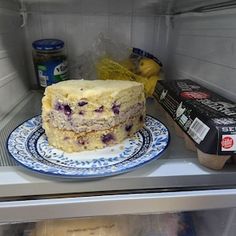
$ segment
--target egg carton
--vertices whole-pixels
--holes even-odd
[[[154,95],[165,111],[166,120],[169,126],[172,126],[176,135],[184,139],[186,148],[197,153],[199,162],[204,166],[212,169],[219,170],[223,168],[226,162],[230,160],[231,157],[235,157],[236,149],[236,137],[235,133],[236,129],[236,104],[229,100],[213,92],[190,80],[173,80],[171,81],[160,81],[155,91]]]

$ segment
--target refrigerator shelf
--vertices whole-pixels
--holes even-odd
[[[9,156],[6,149],[6,141],[9,134],[14,128],[25,120],[37,114],[40,114],[42,93],[33,90],[0,124],[1,128],[0,141],[1,145],[0,172],[0,198],[3,200],[10,198],[22,199],[25,195],[30,198],[34,196],[42,196],[66,194],[85,194],[92,196],[99,192],[114,194],[118,191],[122,191],[132,193],[132,191],[141,193],[151,189],[151,192],[176,191],[211,189],[226,189],[236,185],[236,165],[227,165],[222,171],[214,171],[204,167],[199,164],[195,153],[187,150],[184,145],[184,140],[176,136],[171,127],[169,127],[171,135],[171,140],[169,146],[160,159],[154,161],[128,173],[106,178],[94,179],[85,181],[79,180],[68,180],[50,177],[32,172],[16,164]],[[155,100],[150,99],[147,106],[148,114],[156,117],[168,126],[164,115],[158,106]]]
[[[187,211],[209,209],[230,208],[235,207],[236,197],[236,189],[230,189],[228,190],[222,190],[190,191],[161,193],[143,194],[135,194],[117,195],[111,196],[107,195],[103,196],[64,198],[59,198],[39,200],[12,201],[6,202],[0,202],[0,223],[21,222],[31,222],[46,219],[54,219],[78,217],[123,215],[130,214],[150,214]]]

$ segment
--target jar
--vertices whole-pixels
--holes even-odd
[[[63,81],[68,79],[68,67],[67,58],[64,51],[64,41],[57,39],[43,39],[32,42],[33,52],[33,56],[34,66],[38,84],[39,86],[44,88],[50,85],[58,82]]]

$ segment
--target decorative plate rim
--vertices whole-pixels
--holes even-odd
[[[38,170],[30,167],[24,163],[21,162],[17,159],[11,153],[9,149],[9,140],[11,136],[12,133],[16,130],[22,125],[28,121],[34,118],[41,116],[41,114],[38,114],[34,116],[25,120],[15,127],[10,133],[7,138],[6,144],[6,148],[11,158],[17,163],[18,163],[20,167],[23,167],[30,171],[30,172],[49,177],[53,177],[63,179],[89,179],[100,178],[98,179],[119,175],[130,172],[139,168],[151,162],[160,158],[163,153],[167,148],[169,145],[171,138],[169,128],[161,121],[157,118],[151,115],[147,114],[146,117],[150,117],[155,120],[159,122],[167,131],[167,140],[166,145],[156,156],[155,154],[147,160],[143,162],[138,164],[118,171],[102,174],[88,174],[90,175],[82,174],[64,175],[59,173],[55,173],[42,170]]]

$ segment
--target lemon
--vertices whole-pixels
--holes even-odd
[[[161,68],[161,66],[153,60],[148,58],[144,58],[140,60],[139,65],[139,71],[142,76],[146,77],[155,76],[153,75],[158,75],[159,72]]]

